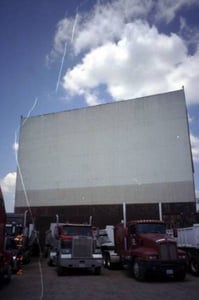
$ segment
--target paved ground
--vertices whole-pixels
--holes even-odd
[[[199,300],[199,277],[194,277],[188,273],[185,282],[165,281],[160,281],[154,280],[142,283],[136,281],[132,278],[128,277],[124,270],[109,270],[103,269],[101,275],[97,276],[87,272],[71,272],[65,276],[59,277],[57,275],[54,267],[48,267],[44,258],[41,263],[36,259],[24,267],[24,271],[22,275],[13,275],[12,281],[9,285],[1,287],[0,292],[0,300],[16,300],[20,299],[27,300],[64,300],[62,299],[71,300],[132,300],[172,300]]]

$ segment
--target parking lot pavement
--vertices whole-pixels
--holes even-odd
[[[144,300],[169,300],[173,299],[178,300],[199,300],[199,277],[194,277],[188,273],[184,282],[178,282],[170,280],[166,280],[162,281],[155,279],[145,282],[138,282],[133,278],[128,277],[125,270],[112,270],[102,269],[102,274],[97,276],[85,271],[71,271],[61,277],[57,276],[56,269],[55,267],[48,267],[44,258],[41,262],[35,258],[31,263],[25,266],[21,275],[14,275],[10,284],[0,288],[0,300],[16,300],[20,299],[34,300],[38,299],[43,300],[76,300],[74,299],[83,300],[93,299],[98,300]]]

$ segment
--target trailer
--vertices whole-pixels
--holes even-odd
[[[0,283],[5,282],[7,283],[10,282],[11,278],[11,273],[12,265],[11,267],[12,259],[11,252],[6,249],[5,246],[5,231],[6,219],[6,215],[4,201],[2,192],[0,187]]]
[[[56,258],[57,252],[56,252],[58,248],[58,240],[55,236],[55,229],[57,225],[57,223],[50,223],[49,229],[45,232],[44,252],[44,257],[47,258],[47,262],[48,266],[55,266],[56,264]],[[62,223],[58,223],[61,225],[62,225]]]
[[[106,229],[99,229],[97,235],[97,246],[101,249],[103,258],[103,264],[105,268],[111,269],[122,266],[121,265],[120,262],[120,258],[117,252],[116,251],[114,235],[114,226],[112,225],[108,225],[104,228]]]
[[[23,214],[11,213],[7,213],[7,218],[5,230],[6,240],[6,249],[12,252],[13,261],[12,266],[13,264],[13,271],[16,272],[20,268],[20,264],[24,264],[29,263],[32,255],[38,255],[39,251],[39,244],[38,239],[37,232],[34,228],[34,224],[31,222],[31,218],[27,209]]]
[[[196,276],[199,276],[199,224],[195,224],[191,227],[182,228],[178,228],[174,230],[168,230],[168,233],[175,238],[179,249],[180,249],[184,250],[187,254],[187,259],[188,267],[191,273]]]

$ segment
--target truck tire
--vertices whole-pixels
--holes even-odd
[[[109,253],[105,253],[103,256],[103,262],[104,268],[110,269],[114,268],[113,267],[111,260],[110,255]]]
[[[12,261],[12,273],[15,274],[16,274],[19,269],[17,262],[16,258],[15,260],[14,258]]]
[[[64,272],[64,268],[62,266],[58,265],[57,268],[57,275],[59,276],[63,276]]]
[[[53,262],[51,258],[49,258],[47,262],[47,265],[51,267],[53,266]]]
[[[104,268],[107,268],[107,253],[103,253],[103,264]]]
[[[146,278],[146,272],[144,268],[141,264],[138,258],[137,257],[134,261],[133,266],[133,272],[134,278],[138,281],[144,281]]]
[[[195,276],[199,276],[199,266],[198,262],[195,261],[197,260],[191,259],[190,264],[190,270],[191,274]]]
[[[110,254],[108,254],[107,257],[107,267],[110,271],[113,267],[111,260]]]
[[[186,276],[186,271],[183,271],[179,273],[175,276],[175,280],[180,281],[184,281]]]
[[[100,275],[101,273],[101,267],[96,267],[94,270],[94,274],[96,275]]]
[[[8,284],[9,282],[10,284],[12,271],[11,265],[9,265],[5,273],[4,274],[4,278],[3,279],[4,283]]]

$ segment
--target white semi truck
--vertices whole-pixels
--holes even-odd
[[[90,269],[94,271],[94,274],[99,275],[101,272],[102,261],[102,257],[101,250],[96,247],[96,241],[95,237],[93,233],[93,228],[90,221],[88,224],[64,223],[60,223],[57,215],[57,222],[50,225],[50,230],[47,234],[46,239],[46,246],[49,245],[48,254],[48,265],[56,265],[57,269],[57,273],[59,276],[63,274],[65,269],[74,269],[72,268],[80,269]]]
[[[176,239],[178,247],[179,248],[183,250],[187,253],[188,266],[191,273],[196,276],[199,276],[199,224],[195,224],[191,227],[182,228],[178,228],[174,230],[168,230],[168,233],[174,237]]]

